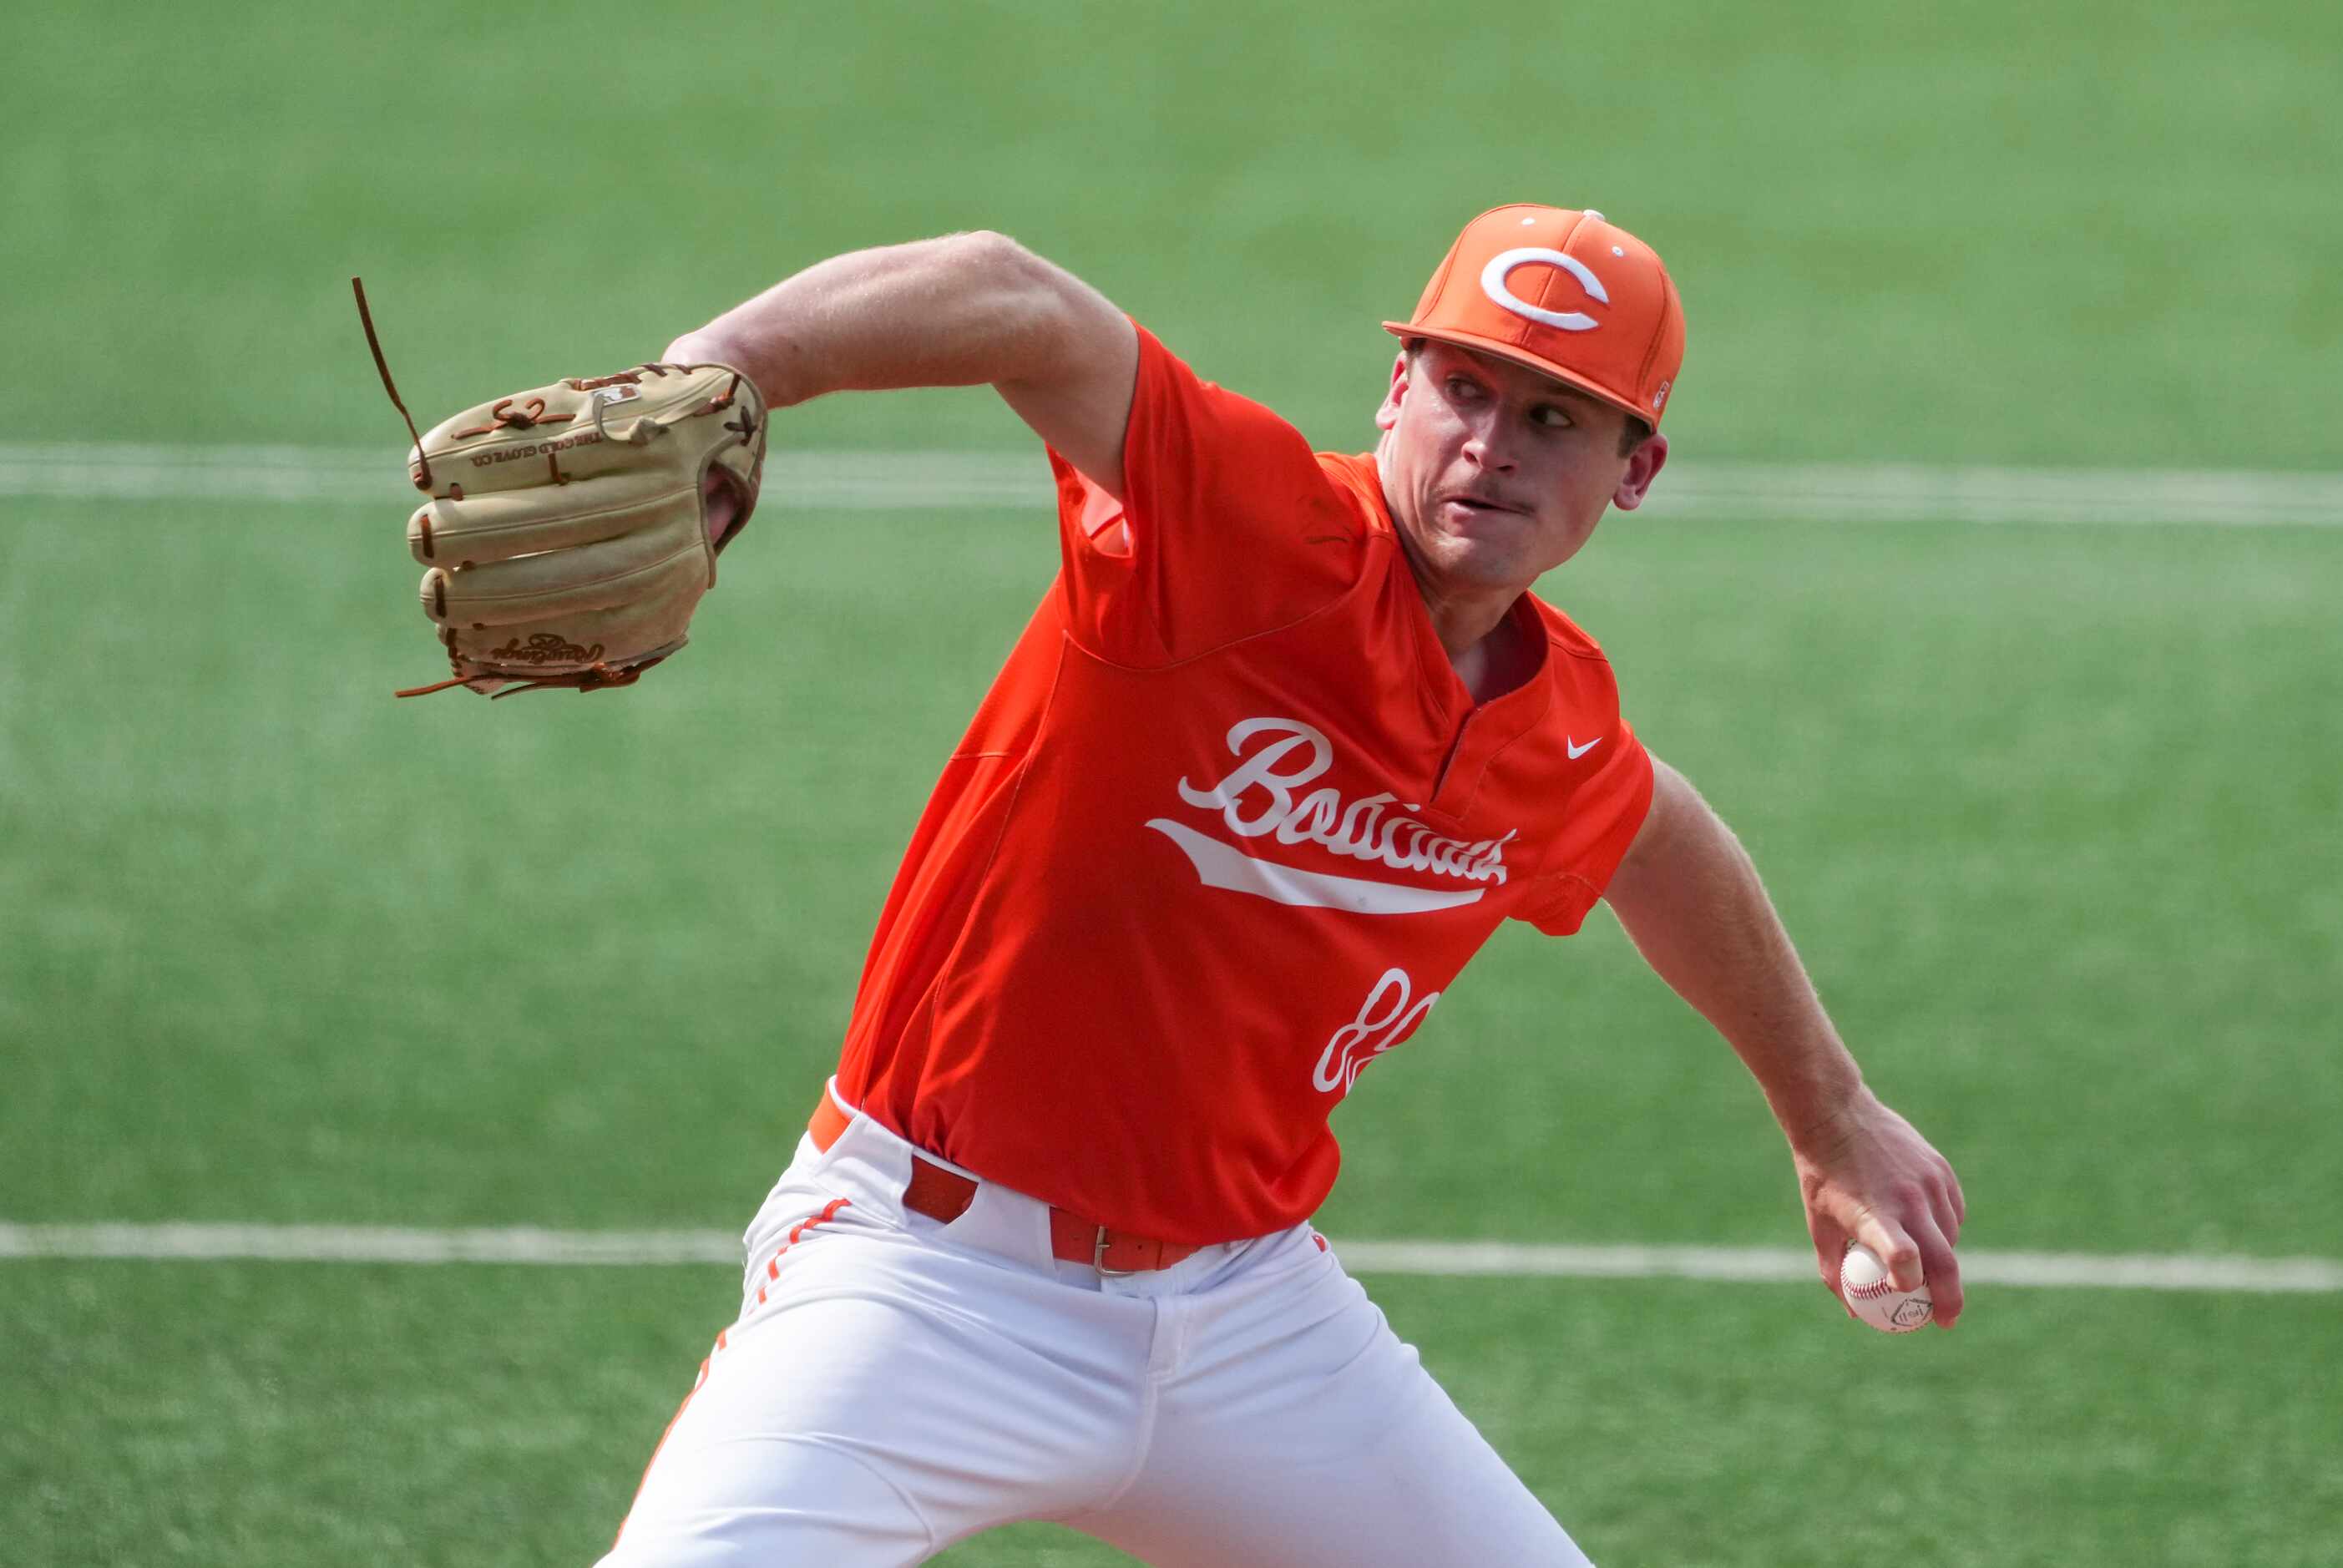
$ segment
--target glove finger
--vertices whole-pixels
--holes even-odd
[[[476,676],[485,672],[522,680],[575,672],[602,664],[619,668],[672,651],[686,640],[693,607],[689,599],[669,598],[633,604],[591,615],[488,628],[445,626],[440,634],[460,673]]]
[[[427,501],[408,518],[407,536],[411,554],[423,564],[461,567],[572,547],[610,538],[644,527],[646,517],[666,508],[698,518],[700,508],[693,491],[694,477],[658,467],[609,473],[558,487],[547,486]]]
[[[672,531],[639,533],[576,548],[453,569],[436,566],[425,574],[419,589],[426,613],[442,624],[466,628],[508,626],[596,612],[646,600],[675,598],[689,610],[712,582],[711,555],[706,539],[695,530],[679,541]]]
[[[699,420],[739,425],[744,445],[761,434],[762,406],[752,387],[728,367],[661,366],[620,375],[621,385],[592,392],[566,381],[518,393],[451,417],[423,435],[422,450],[429,456],[436,494],[479,494],[572,481],[645,465],[645,454],[676,451],[679,465],[690,461],[680,453],[702,450],[729,439],[723,428],[698,428]],[[690,437],[680,439],[678,425],[694,426]],[[518,416],[527,423],[495,423]]]
[[[604,432],[588,421],[578,427],[545,427],[478,439],[455,450],[432,452],[435,495],[482,495],[581,482],[645,466],[645,449],[657,452],[671,444],[681,447],[669,420],[658,420],[636,429],[637,420],[610,417]]]

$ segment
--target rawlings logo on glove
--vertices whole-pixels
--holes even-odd
[[[408,477],[430,498],[408,518],[409,550],[426,568],[419,596],[451,663],[450,679],[397,692],[407,698],[460,685],[493,696],[551,686],[593,690],[626,685],[684,645],[696,604],[715,581],[717,555],[747,521],[758,497],[767,438],[764,401],[747,376],[725,365],[648,364],[607,377],[566,379],[479,405],[417,435],[390,377],[357,279],[352,279],[362,321],[387,392],[416,438]],[[711,477],[731,492],[738,508],[722,538],[710,538],[705,497]]]

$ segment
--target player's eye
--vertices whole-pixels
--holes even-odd
[[[1469,401],[1478,397],[1481,390],[1478,385],[1467,377],[1453,375],[1446,378],[1444,388],[1451,401]]]
[[[1570,427],[1574,422],[1564,408],[1557,405],[1546,404],[1538,406],[1532,410],[1531,417],[1533,422],[1546,428],[1558,429]]]

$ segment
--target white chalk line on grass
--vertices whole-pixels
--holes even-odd
[[[347,1263],[617,1266],[741,1263],[741,1242],[734,1233],[711,1231],[590,1231],[526,1228],[439,1229],[214,1223],[0,1224],[0,1259],[253,1261]],[[1343,1241],[1335,1248],[1348,1268],[1363,1273],[1455,1276],[1805,1282],[1817,1277],[1811,1251],[1779,1248],[1563,1244],[1395,1240]],[[2314,1258],[2273,1259],[2176,1254],[2121,1255],[1987,1251],[1962,1254],[1962,1278],[1969,1285],[2273,1293],[2343,1293],[2343,1261]]]
[[[2343,473],[1705,461],[1694,457],[1671,463],[1644,510],[1656,518],[1778,518],[1844,522],[2284,525],[2343,526]],[[0,497],[163,501],[359,502],[397,507],[416,498],[404,477],[402,448],[0,442]],[[775,449],[768,459],[764,505],[797,510],[923,510],[1048,508],[1053,493],[1040,451],[852,451]]]

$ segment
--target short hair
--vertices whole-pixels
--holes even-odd
[[[1654,426],[1637,415],[1627,413],[1617,454],[1623,457],[1630,456],[1655,433]],[[1427,339],[1419,337],[1403,339],[1403,349],[1412,363]]]

